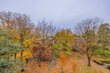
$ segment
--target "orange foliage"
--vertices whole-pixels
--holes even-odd
[[[61,54],[60,55],[60,61],[62,65],[62,67],[65,67],[66,65],[66,56]]]
[[[75,71],[76,71],[77,67],[77,62],[74,60],[73,59],[72,66],[72,70]]]

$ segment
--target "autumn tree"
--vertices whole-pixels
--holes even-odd
[[[0,12],[0,21],[2,22],[0,22],[3,27],[10,30],[9,32],[10,36],[9,34],[10,39],[12,39],[13,43],[14,43],[18,42],[22,44],[22,48],[24,48],[24,44],[25,40],[29,39],[33,29],[33,24],[30,19],[30,17],[25,14],[16,13],[6,12]],[[22,56],[21,58],[22,61]],[[20,54],[22,55],[22,53]]]
[[[36,38],[35,38],[38,43],[40,41],[42,43],[39,43],[41,47],[40,50],[38,58],[38,66],[42,66],[40,65],[42,53],[43,52],[47,49],[48,49],[50,44],[52,44],[52,37],[55,33],[55,29],[56,29],[52,24],[48,24],[45,20],[46,19],[42,20],[44,21],[38,22],[37,28],[36,26],[35,30],[36,28],[35,35]]]
[[[55,48],[65,53],[69,53],[69,55],[73,46],[74,38],[74,36],[71,30],[69,29],[65,30],[62,30],[56,33],[53,37],[53,38],[55,45],[54,43],[54,48],[57,47]]]
[[[8,31],[9,35],[8,37],[9,37],[11,42],[14,43],[20,43],[21,45],[20,49],[21,53],[21,61],[23,61],[23,51],[31,46],[32,42],[33,38],[32,40],[32,34],[31,36],[33,29],[33,23],[31,21],[29,16],[25,14],[18,13],[6,12],[0,12],[0,25],[5,29],[10,30]],[[15,55],[17,54],[16,52]]]
[[[95,51],[94,51],[96,48],[97,37],[96,36],[98,28],[99,24],[100,26],[101,20],[98,18],[93,18],[85,20],[84,21],[76,25],[75,30],[76,28],[77,34],[81,35],[80,38],[84,40],[81,40],[84,42],[82,44],[85,46],[82,48],[86,48],[86,53],[88,60],[88,66],[91,66],[91,62],[89,61],[91,61],[91,57],[93,56]]]
[[[0,25],[0,73],[14,73],[20,70],[21,65],[21,61],[17,59],[16,60],[16,56],[15,53],[20,52],[19,47],[20,49],[20,44],[18,43],[13,43],[15,44],[11,43],[9,36],[8,38],[9,34],[8,35],[7,30],[3,29]],[[11,56],[13,56],[14,54],[14,58],[11,58]]]

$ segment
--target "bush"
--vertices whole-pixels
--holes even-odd
[[[60,57],[58,53],[53,52],[54,59],[55,58],[59,58]]]
[[[99,61],[102,61],[100,62],[110,63],[110,59],[104,59]]]
[[[67,52],[64,52],[64,54],[69,56],[73,54],[69,51],[65,51]]]
[[[22,62],[18,60],[15,61],[14,59],[9,61],[3,60],[1,60],[0,63],[0,73],[17,73],[17,71],[20,71],[22,64]]]
[[[74,48],[71,50],[74,52],[79,52],[78,49]]]
[[[92,61],[100,65],[104,65],[103,64],[100,60],[95,59],[95,60]]]
[[[104,51],[100,49],[96,49],[98,50],[95,50],[95,54],[100,56],[101,57],[106,57],[104,56],[109,57],[110,57],[110,50],[106,50],[103,52]]]
[[[110,71],[110,64],[108,64],[107,66],[107,70],[108,68]]]

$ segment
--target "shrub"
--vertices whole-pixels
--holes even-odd
[[[108,64],[107,66],[107,70],[108,68],[110,71],[110,64]]]
[[[99,61],[102,61],[100,62],[110,63],[110,59],[104,59]]]
[[[106,50],[103,52],[104,51],[100,49],[96,49],[98,50],[95,50],[95,54],[100,56],[101,57],[105,57],[103,56],[109,57],[110,55],[110,50]]]
[[[55,52],[53,52],[53,55],[55,59],[58,58],[60,58],[59,54]]]
[[[92,61],[100,65],[104,65],[103,64],[100,60],[95,59],[95,60]]]
[[[17,73],[17,71],[20,71],[21,67],[21,63],[22,65],[21,61],[17,60],[16,61],[14,60],[7,61],[5,60],[1,60],[0,63],[0,73]]]
[[[64,52],[64,54],[69,56],[73,54],[69,51],[65,51],[67,52]]]
[[[74,52],[79,52],[78,49],[74,48],[71,50]]]

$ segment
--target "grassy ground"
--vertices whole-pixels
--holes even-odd
[[[110,73],[110,71],[104,68],[103,68],[96,64],[92,62],[92,66],[91,67],[87,66],[87,60],[86,60],[75,55],[74,56],[70,56],[66,58],[66,65],[63,69],[63,72],[66,73]],[[25,68],[25,72],[22,73],[61,73],[62,72],[61,68],[61,64],[59,60],[57,60],[55,65],[51,67],[51,68],[48,72],[48,67],[49,67],[51,63],[49,62],[43,62],[41,63],[41,67],[39,67],[38,68],[37,63],[35,60],[31,60],[33,61],[29,62]],[[76,61],[77,64],[76,71],[73,71],[72,66],[73,59],[75,61]]]

